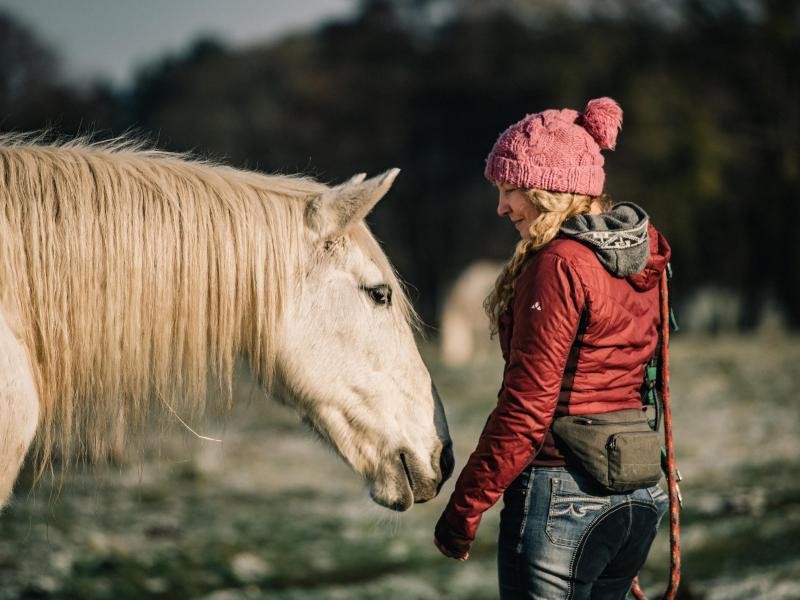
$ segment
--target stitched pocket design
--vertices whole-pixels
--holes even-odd
[[[546,526],[545,530],[548,537],[553,544],[570,547],[577,547],[582,535],[588,526],[610,506],[611,502],[610,498],[606,497],[589,496],[577,489],[567,489],[564,481],[554,478],[551,483],[551,493]]]

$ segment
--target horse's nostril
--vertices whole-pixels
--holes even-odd
[[[400,454],[400,460],[405,474],[413,493],[414,487],[414,480],[410,471],[405,454],[402,451]]]
[[[452,442],[449,440],[444,443],[440,456],[440,465],[442,478],[440,484],[445,482],[452,475],[455,463],[452,446]]]

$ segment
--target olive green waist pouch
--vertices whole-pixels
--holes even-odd
[[[645,411],[634,409],[589,415],[577,415],[558,417],[553,420],[552,430],[556,437],[562,441],[587,472],[602,486],[611,492],[624,492],[652,486],[658,483],[661,477],[661,444],[659,432],[650,429]]]

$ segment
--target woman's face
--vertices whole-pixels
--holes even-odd
[[[501,217],[508,217],[523,239],[530,236],[529,232],[531,224],[541,213],[537,207],[528,199],[521,189],[506,183],[497,183],[499,198],[497,210],[497,214]]]

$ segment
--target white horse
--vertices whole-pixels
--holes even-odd
[[[397,511],[434,497],[453,470],[452,446],[442,406],[413,340],[414,313],[386,257],[362,220],[390,187],[398,172],[396,168],[367,181],[361,174],[333,188],[307,178],[263,175],[139,148],[130,143],[40,145],[21,136],[0,136],[0,508],[6,503],[29,447],[33,444],[40,469],[48,465],[55,451],[64,461],[77,452],[102,457],[122,431],[134,430],[154,406],[192,417],[204,409],[208,376],[231,398],[232,369],[236,356],[243,356],[267,392],[291,406],[368,482],[372,499]]]
[[[739,331],[743,307],[741,297],[734,290],[715,286],[702,286],[695,290],[679,314],[680,318],[679,324],[686,331],[704,334],[735,333]]]
[[[491,341],[489,322],[483,309],[483,301],[490,293],[503,267],[503,263],[494,261],[480,260],[467,267],[455,281],[449,291],[441,313],[440,356],[444,364],[450,367],[460,367],[487,357],[494,351],[499,353],[499,346]]]

